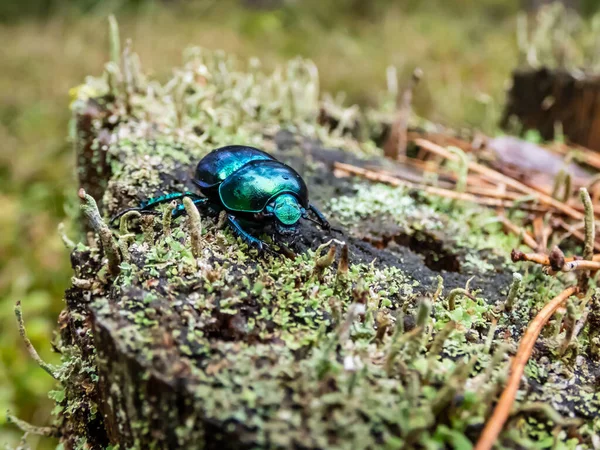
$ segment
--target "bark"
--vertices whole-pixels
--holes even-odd
[[[543,68],[539,70],[518,70],[513,73],[512,86],[509,93],[501,125],[505,128],[509,126],[512,118],[517,118],[521,123],[523,130],[537,129],[545,140],[551,140],[555,138],[556,125],[560,124],[565,135],[569,141],[595,150],[600,150],[600,81],[597,76],[574,74],[561,70],[551,70]]]

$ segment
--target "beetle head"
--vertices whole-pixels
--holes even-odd
[[[275,225],[278,232],[285,235],[293,234],[296,230],[296,226],[303,215],[303,209],[294,195],[290,194],[282,194],[275,198],[271,204],[267,206],[267,211],[273,215],[275,219]]]

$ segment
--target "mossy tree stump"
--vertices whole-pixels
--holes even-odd
[[[490,211],[405,190],[332,175],[332,161],[393,167],[370,142],[357,142],[342,129],[319,125],[318,77],[312,63],[296,60],[268,75],[254,61],[245,66],[223,54],[194,50],[187,52],[186,63],[166,85],[145,79],[127,52],[120,69],[80,86],[73,106],[77,128],[78,166],[82,185],[95,197],[105,218],[148,197],[172,191],[194,190],[190,179],[196,161],[213,148],[228,144],[257,145],[296,167],[307,181],[312,199],[345,234],[332,236],[309,223],[301,225],[299,236],[280,255],[260,254],[243,244],[229,229],[218,227],[218,213],[201,209],[202,233],[196,257],[191,248],[190,222],[186,216],[173,221],[167,234],[159,216],[133,217],[113,237],[119,240],[118,270],[108,270],[107,252],[97,237],[78,245],[71,255],[74,277],[60,321],[59,347],[65,361],[59,373],[60,386],[52,395],[57,401],[57,423],[64,448],[218,448],[360,448],[466,447],[477,438],[504,382],[508,358],[530,318],[562,286],[558,280],[551,282],[534,267],[529,268],[510,311],[501,311],[517,267],[507,259],[518,238],[505,235]],[[562,336],[560,319],[540,343],[521,390],[519,405],[545,402],[561,414],[581,418],[581,427],[560,430],[559,439],[575,436],[585,445],[598,430],[597,364],[590,358],[585,336],[560,358],[555,354]],[[552,439],[554,425],[542,408],[516,412],[501,440],[511,449],[532,439]]]
[[[512,120],[518,119],[523,130],[537,130],[545,140],[554,140],[557,130],[561,130],[570,142],[600,151],[600,78],[596,75],[570,72],[566,70],[541,68],[516,70],[513,74],[512,84],[508,97],[501,125],[505,128],[509,127]]]

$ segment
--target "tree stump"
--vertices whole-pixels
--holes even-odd
[[[543,68],[535,70],[526,69],[516,70],[513,74],[512,85],[508,95],[507,102],[501,124],[503,128],[508,128],[516,117],[524,130],[537,130],[546,141],[554,139],[558,124],[562,127],[562,131],[569,141],[595,150],[600,150],[600,79],[597,75],[574,73],[563,70],[553,70]]]
[[[296,60],[271,74],[263,73],[254,62],[247,67],[223,54],[190,49],[186,62],[165,85],[146,79],[125,56],[119,73],[88,80],[75,102],[81,183],[97,198],[105,219],[150,197],[174,191],[195,190],[191,178],[196,162],[211,149],[228,144],[258,145],[296,168],[307,182],[311,198],[345,234],[333,234],[303,222],[297,237],[282,246],[282,237],[271,238],[269,230],[256,230],[277,253],[260,253],[244,244],[227,228],[219,228],[218,211],[201,208],[202,232],[200,255],[191,253],[190,222],[185,216],[168,225],[158,216],[132,218],[117,231],[121,260],[116,276],[107,269],[106,252],[98,238],[79,244],[71,255],[74,277],[59,324],[60,338],[57,347],[64,357],[55,398],[58,430],[63,448],[155,448],[159,449],[236,448],[411,448],[465,446],[476,440],[504,382],[509,356],[529,320],[547,299],[542,273],[532,266],[509,314],[493,312],[504,301],[518,267],[509,261],[510,250],[518,245],[518,238],[505,235],[490,210],[365,181],[334,176],[333,161],[395,169],[370,142],[359,142],[342,130],[319,124],[318,80],[310,62]],[[522,387],[519,403],[546,402],[560,414],[582,419],[583,427],[558,432],[559,439],[575,435],[584,445],[591,442],[600,401],[593,393],[600,371],[583,342],[560,358],[553,351],[561,342],[550,337],[540,342]],[[502,438],[505,445],[515,447],[515,439],[551,439],[555,431],[542,410],[516,411]],[[102,115],[89,119],[90,106]]]

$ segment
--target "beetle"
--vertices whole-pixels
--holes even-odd
[[[137,208],[129,208],[116,215],[111,222],[113,222],[127,212],[134,210],[144,213],[156,213],[151,209],[162,203],[189,196],[197,206],[206,205],[226,212],[228,224],[245,242],[262,250],[266,244],[248,232],[246,228],[273,224],[277,232],[282,235],[295,235],[300,220],[305,219],[316,223],[326,230],[332,229],[325,217],[308,199],[308,189],[302,177],[291,167],[279,161],[269,154],[254,147],[239,145],[230,145],[212,150],[198,162],[193,179],[202,196],[189,192],[172,193],[146,200]],[[173,211],[173,216],[176,217],[186,212],[181,203]],[[309,213],[313,213],[317,220],[310,218]]]

